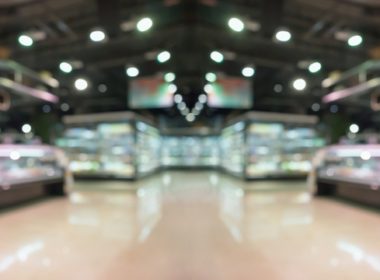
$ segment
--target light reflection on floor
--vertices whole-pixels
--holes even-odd
[[[328,199],[314,199],[307,191],[305,181],[260,181],[246,182],[214,172],[165,172],[136,182],[113,181],[77,182],[75,187],[67,198],[45,200],[0,213],[0,279],[140,279],[292,279],[380,279],[380,243],[378,239],[380,231],[380,214],[370,210],[356,207],[344,202]]]

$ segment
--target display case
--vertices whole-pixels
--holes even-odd
[[[70,173],[68,170],[68,162],[61,150],[52,147],[43,145],[0,145],[0,206],[6,206],[15,203],[45,195],[63,195],[65,192],[65,188],[71,181]]]
[[[311,169],[311,161],[314,154],[320,147],[324,146],[325,140],[318,136],[316,129],[317,118],[313,116],[294,115],[286,114],[255,112],[250,112],[229,122],[229,124],[222,132],[221,138],[222,164],[223,169],[235,175],[249,179],[273,177],[306,176]]]
[[[132,179],[151,173],[160,167],[160,138],[158,130],[147,120],[131,112],[118,112],[116,113],[106,113],[86,115],[67,116],[64,120],[66,129],[63,137],[57,140],[57,145],[65,150],[70,160],[70,168],[74,174],[79,177],[108,177]]]
[[[316,156],[313,166],[313,170],[309,178],[312,184],[312,189],[316,195],[337,195],[376,206],[380,206],[380,145],[337,145],[328,147],[320,151]]]
[[[161,148],[162,160],[161,162],[163,167],[180,167],[186,168],[190,167],[195,168],[199,167],[201,168],[218,167],[220,158],[219,156],[220,152],[219,145],[219,137],[215,135],[166,135],[162,137],[162,150]]]

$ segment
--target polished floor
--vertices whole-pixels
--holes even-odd
[[[47,199],[0,212],[0,280],[32,279],[41,280],[49,279],[92,280],[100,279],[167,280],[193,280],[298,279],[345,279],[380,279],[380,213],[345,202],[326,198],[315,199],[309,195],[304,182],[245,182],[213,172],[167,172],[136,182],[77,182],[75,187],[67,198]]]

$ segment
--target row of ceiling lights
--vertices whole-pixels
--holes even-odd
[[[292,36],[291,32],[288,29],[284,28],[279,28],[276,32],[274,36],[274,38],[276,41],[285,43],[291,40]],[[236,17],[233,17],[228,20],[228,25],[230,29],[236,32],[241,32],[245,29],[245,25],[244,21]],[[351,33],[347,38],[346,40],[347,44],[351,47],[356,47],[362,44],[363,41],[363,37],[359,34],[355,33]]]
[[[178,110],[180,111],[181,115],[183,115],[188,122],[194,122],[197,116],[200,114],[204,107],[204,105],[207,101],[207,96],[204,94],[199,95],[198,100],[195,104],[191,111],[190,110],[187,106],[183,99],[182,95],[178,94],[177,93],[174,97],[174,101],[177,105]]]
[[[40,36],[40,33],[33,32],[29,32],[27,33],[21,34],[18,38],[18,40],[19,44],[25,47],[30,47],[34,45],[35,40],[38,40],[45,37],[46,36]],[[145,32],[151,29],[153,25],[153,21],[150,17],[145,17],[137,21],[135,27],[137,31],[141,32]],[[106,40],[107,39],[107,35],[105,31],[103,29],[99,28],[94,28],[89,34],[89,39],[94,42],[102,42]]]

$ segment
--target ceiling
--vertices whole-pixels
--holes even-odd
[[[1,0],[0,5],[0,56],[7,57],[38,71],[50,71],[62,84],[57,93],[63,102],[69,103],[72,108],[70,112],[89,112],[127,109],[127,90],[128,78],[125,74],[125,66],[134,65],[140,69],[140,75],[153,75],[160,72],[171,71],[176,73],[178,90],[189,104],[194,104],[205,83],[204,74],[210,71],[222,72],[229,75],[239,75],[243,66],[253,64],[256,69],[254,80],[254,110],[309,113],[312,104],[320,101],[322,95],[321,82],[330,72],[346,70],[374,56],[379,47],[380,3],[375,0],[237,0],[233,1],[215,0],[150,0],[67,0],[63,1],[49,0]],[[350,48],[344,40],[337,39],[337,35],[355,31],[363,35],[364,43],[360,47]],[[42,38],[29,48],[21,47],[16,40],[23,32],[38,32]],[[144,16],[150,16],[155,24],[149,32],[139,33],[134,28],[136,20]],[[227,26],[227,21],[232,15],[244,19],[247,29],[240,33],[232,32]],[[88,39],[89,32],[96,27],[104,28],[108,36],[107,42],[95,44]],[[73,80],[79,76],[86,77],[92,82],[90,90],[86,93],[77,93],[73,87]],[[273,41],[274,34],[279,27],[285,27],[292,32],[292,41],[283,44]],[[82,66],[69,74],[60,73],[58,65],[63,60],[73,60],[81,62]],[[311,74],[300,66],[302,61],[319,61],[323,64],[322,72]],[[307,90],[301,93],[292,91],[290,84],[297,77],[304,77],[308,82]],[[159,50],[171,51],[172,57],[166,64],[160,64],[150,57]],[[210,60],[209,53],[213,50],[220,50],[226,54],[226,61],[220,65]],[[148,111],[169,116],[179,116],[178,109],[174,108]],[[204,117],[230,113],[235,113],[230,110],[204,110]],[[106,84],[108,92],[99,92],[98,84]],[[361,108],[351,108],[353,113],[359,113]],[[273,89],[279,83],[283,91]]]

